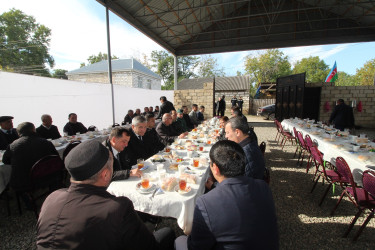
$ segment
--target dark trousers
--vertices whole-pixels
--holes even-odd
[[[171,228],[167,227],[158,230],[154,232],[154,236],[156,240],[159,244],[159,249],[166,250],[173,250],[174,248],[174,246],[175,234]]]
[[[224,115],[225,110],[220,110],[220,116],[223,117]]]

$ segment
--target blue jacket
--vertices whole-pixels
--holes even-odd
[[[250,137],[248,137],[239,143],[243,149],[245,153],[246,160],[245,175],[249,177],[252,177],[256,179],[263,179],[265,170],[265,164],[264,159],[259,147],[255,141],[251,141]]]
[[[193,225],[191,233],[188,239],[188,250],[233,249],[239,250],[252,249],[279,249],[277,221],[274,204],[270,188],[264,181],[258,180],[244,176],[237,176],[239,177],[228,178],[218,184],[216,188],[198,198],[194,212]]]

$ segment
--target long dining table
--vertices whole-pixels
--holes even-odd
[[[360,137],[352,135],[348,135],[348,132],[340,132],[331,127],[322,125],[321,123],[317,124],[314,121],[306,119],[304,120],[292,118],[293,119],[284,119],[281,123],[285,131],[288,131],[294,135],[293,127],[295,127],[297,131],[301,131],[304,137],[308,134],[318,147],[318,148],[323,154],[323,160],[330,162],[334,165],[337,157],[343,157],[348,164],[352,172],[354,180],[358,185],[362,185],[362,173],[369,168],[374,169],[375,167],[375,143],[367,141],[367,140],[364,136]]]
[[[209,152],[214,140],[210,138],[218,132],[218,124],[214,119],[211,125],[198,126],[198,130],[190,132],[186,139],[177,139],[170,147],[170,152],[162,151],[146,160],[143,173],[151,175],[151,185],[155,185],[155,190],[151,189],[150,192],[144,192],[139,188],[140,184],[140,178],[132,177],[126,180],[116,181],[112,182],[108,188],[107,191],[116,196],[126,196],[132,201],[136,210],[153,215],[164,217],[171,217],[177,219],[177,223],[186,235],[191,233],[193,218],[196,199],[205,192],[205,183],[209,174]],[[175,164],[174,159],[180,159],[179,165],[186,169],[182,172],[189,175],[195,180],[195,183],[188,183],[191,189],[188,193],[179,191],[178,181],[180,174],[179,170],[175,168],[171,170],[171,166]],[[176,182],[174,188],[167,190],[163,189],[163,180],[160,173],[166,173],[165,179],[176,178]],[[199,167],[193,167],[193,158],[200,161]],[[159,162],[160,159],[166,159],[162,162]]]

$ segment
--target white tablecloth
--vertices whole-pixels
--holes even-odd
[[[337,157],[343,157],[346,161],[352,171],[354,180],[357,184],[362,185],[362,173],[367,169],[375,167],[375,153],[370,152],[366,149],[361,149],[357,152],[352,152],[352,145],[349,137],[335,137],[333,141],[327,141],[324,137],[330,135],[323,133],[317,135],[311,134],[313,130],[302,125],[291,119],[287,119],[282,121],[282,125],[284,129],[291,132],[294,136],[293,127],[296,127],[297,131],[301,131],[304,136],[309,134],[312,140],[317,143],[319,150],[324,154],[323,159],[335,165],[335,161]],[[362,161],[358,159],[358,155],[368,156],[370,158],[366,161]],[[371,143],[373,147],[375,144]]]
[[[190,161],[184,161],[191,170],[193,170],[202,175],[198,179],[197,184],[190,184],[193,190],[188,195],[181,195],[175,191],[171,192],[165,192],[158,194],[151,200],[150,199],[151,194],[141,194],[136,189],[136,184],[141,181],[139,178],[131,177],[129,179],[121,181],[115,181],[111,183],[107,190],[107,191],[116,196],[125,196],[132,200],[136,210],[154,215],[166,217],[171,217],[176,218],[178,224],[185,234],[190,234],[192,227],[193,218],[195,205],[197,197],[203,194],[205,189],[205,183],[208,177],[209,171],[209,164],[200,167],[196,169],[191,165]],[[208,158],[208,154],[212,145],[205,145],[203,153],[198,151],[200,157]],[[150,168],[145,171],[151,173],[156,172],[156,166],[150,162],[145,163],[150,165]],[[187,150],[176,150],[181,157],[187,160]],[[172,172],[177,174],[176,171],[168,170],[168,162],[166,165],[167,172],[172,173]],[[175,146],[171,146],[172,150]],[[197,140],[203,140],[198,138]]]

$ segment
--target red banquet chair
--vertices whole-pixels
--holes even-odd
[[[295,138],[291,133],[284,130],[280,122],[278,121],[276,121],[277,125],[278,126],[282,137],[283,137],[281,141],[280,146],[282,145],[282,149],[283,149],[288,139],[290,141],[293,146],[293,140],[295,140]]]
[[[366,193],[365,194],[366,201],[364,201],[360,202],[360,206],[364,208],[365,209],[369,209],[370,213],[356,234],[353,239],[353,241],[356,241],[366,226],[374,215],[375,209],[375,171],[371,170],[366,170],[363,174],[363,180],[362,178],[363,185],[363,189],[364,189]]]
[[[335,206],[331,212],[332,216],[340,203],[345,194],[349,199],[356,207],[358,211],[352,221],[347,230],[342,237],[346,237],[350,232],[359,217],[362,213],[365,208],[361,205],[367,203],[368,199],[368,193],[362,188],[357,186],[354,181],[353,176],[349,167],[345,160],[341,157],[337,157],[336,162],[336,167],[339,174],[342,179],[343,184],[342,187],[344,187],[343,191],[338,201]],[[345,185],[346,180],[350,184],[346,186]],[[371,202],[374,202],[373,198]]]
[[[274,121],[275,127],[276,125],[277,133],[275,138],[275,142],[276,140],[278,144],[280,138],[282,134],[280,130],[280,128],[278,124],[278,120],[276,118]]]
[[[341,178],[340,177],[338,173],[331,169],[326,169],[326,164],[327,162],[323,160],[323,156],[322,155],[316,146],[314,146],[310,148],[311,155],[316,168],[316,171],[314,177],[314,179],[316,175],[316,178],[311,191],[312,193],[315,188],[320,178],[320,177],[324,177],[323,182],[324,184],[324,179],[329,184],[324,193],[319,203],[319,207],[322,204],[329,190],[334,183],[340,183]]]
[[[302,166],[305,154],[305,153],[309,154],[309,149],[307,147],[305,140],[304,140],[302,132],[298,131],[295,131],[296,135],[297,133],[297,137],[296,141],[298,141],[299,147],[299,154],[298,158],[297,165],[300,164]],[[301,159],[301,163],[300,161]]]
[[[309,135],[306,135],[305,138],[305,142],[308,154],[309,154],[308,160],[306,168],[306,173],[308,173],[312,159],[311,152],[310,148],[314,146],[316,146]]]

